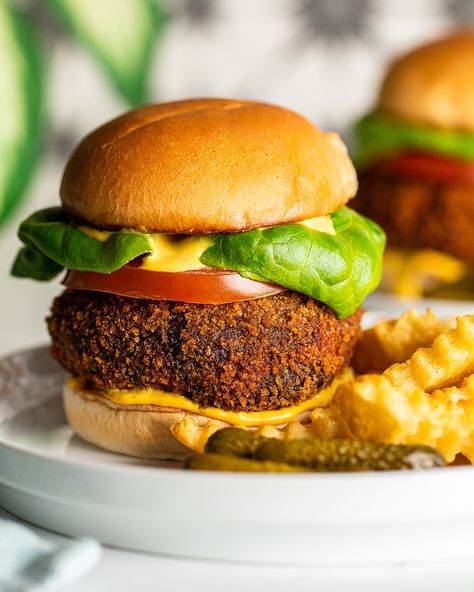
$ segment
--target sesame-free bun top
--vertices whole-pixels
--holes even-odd
[[[393,64],[382,84],[379,100],[380,111],[409,122],[424,124],[446,129],[454,129],[474,131],[474,29],[467,29],[453,33],[446,37],[424,45],[399,58]]]
[[[156,232],[191,233],[228,232],[292,222],[328,214],[346,203],[356,192],[357,184],[355,172],[344,145],[336,134],[322,132],[300,115],[279,107],[260,103],[219,99],[195,99],[147,106],[127,113],[105,124],[85,137],[73,153],[65,169],[61,189],[61,200],[66,211],[97,227],[124,227]]]

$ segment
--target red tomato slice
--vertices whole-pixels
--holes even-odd
[[[210,304],[221,304],[247,300],[274,295],[287,289],[277,285],[246,279],[235,272],[213,269],[206,269],[182,272],[158,272],[142,269],[132,264],[128,264],[115,272],[107,274],[69,270],[63,282],[67,288],[106,292],[128,297],[158,300],[169,300],[193,303]]]
[[[474,181],[474,163],[454,159],[439,155],[417,152],[407,152],[395,156],[389,157],[377,163],[374,168],[378,172],[405,177],[424,179],[435,182],[450,182],[458,180]]]

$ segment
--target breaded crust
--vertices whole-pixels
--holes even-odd
[[[229,410],[269,410],[298,403],[314,395],[317,389],[324,387],[348,364],[359,333],[360,311],[342,321],[327,307],[306,296],[289,291],[270,297],[224,305],[206,305],[136,299],[89,291],[67,290],[54,301],[48,327],[52,340],[52,354],[70,374],[86,380],[94,388],[155,388],[180,393],[203,406],[213,406]]]
[[[351,203],[351,207],[376,221],[387,232],[388,245],[409,248],[425,248],[438,250],[452,255],[466,262],[474,263],[474,182],[462,181],[447,183],[437,183],[396,176],[381,172],[371,168],[359,176],[359,192]]]

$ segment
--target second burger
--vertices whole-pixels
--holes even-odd
[[[392,64],[382,84],[376,108],[357,124],[358,144],[356,159],[359,170],[360,187],[353,208],[372,217],[386,230],[388,242],[382,287],[403,296],[428,296],[473,298],[474,286],[474,148],[474,30],[462,30],[421,46],[402,56]]]

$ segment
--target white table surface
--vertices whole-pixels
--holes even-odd
[[[254,591],[290,592],[294,591],[351,592],[415,592],[427,591],[434,592],[452,590],[459,592],[474,591],[474,553],[472,561],[464,561],[414,566],[403,565],[349,568],[301,567],[235,564],[219,562],[210,562],[149,555],[111,548],[105,548],[102,560],[96,568],[63,592],[128,592],[132,590],[147,592],[162,590],[168,592],[191,590],[210,592],[250,592]],[[67,538],[32,526],[40,536],[54,542],[65,542]],[[0,518],[16,519],[0,508]]]

